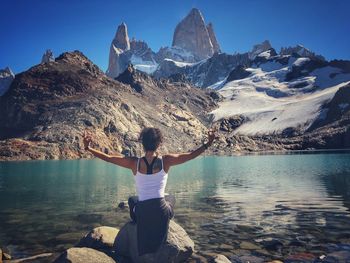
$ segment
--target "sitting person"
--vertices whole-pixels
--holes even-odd
[[[168,154],[160,156],[157,151],[163,140],[162,134],[158,128],[144,128],[140,135],[140,139],[144,148],[145,154],[142,158],[134,157],[128,157],[121,154],[113,155],[109,155],[89,147],[93,137],[85,132],[83,139],[85,149],[90,152],[95,156],[103,160],[132,170],[136,184],[137,196],[130,197],[128,201],[129,205],[131,219],[137,223],[137,239],[139,255],[156,252],[167,237],[169,222],[174,215],[173,211],[175,203],[175,199],[171,196],[165,196],[165,189],[169,171],[171,166],[181,164],[195,158],[205,151],[213,142],[215,135],[213,131],[208,131],[208,142],[204,144],[194,151],[186,153]]]

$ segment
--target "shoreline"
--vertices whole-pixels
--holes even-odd
[[[350,153],[350,148],[342,148],[336,149],[316,149],[294,150],[287,150],[265,151],[251,151],[233,152],[230,154],[225,152],[219,153],[215,153],[211,150],[209,154],[203,153],[200,157],[229,157],[252,156],[267,156],[272,155],[270,156],[281,155],[287,155],[310,154],[325,154],[336,153],[343,154]],[[31,159],[9,160],[0,160],[0,163],[10,162],[45,161],[62,161],[85,160],[92,160],[97,158],[72,158],[70,159]]]

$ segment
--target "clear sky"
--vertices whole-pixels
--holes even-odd
[[[130,38],[145,40],[155,52],[162,46],[170,46],[176,24],[194,7],[200,9],[207,23],[212,22],[221,48],[225,53],[245,52],[251,49],[253,45],[267,39],[278,52],[281,46],[291,46],[299,43],[328,59],[350,59],[350,22],[349,18],[350,1],[343,0],[226,0],[106,0],[0,0],[0,23],[1,27],[0,52],[0,69],[9,65],[16,74],[40,62],[42,55],[46,49],[52,49],[56,57],[64,51],[80,50],[104,71],[107,69],[110,44],[115,34],[117,26],[123,21],[127,24]]]

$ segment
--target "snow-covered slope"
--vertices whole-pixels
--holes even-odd
[[[340,68],[328,65],[314,68],[316,62],[312,61],[308,58],[299,58],[291,56],[277,56],[262,63],[253,63],[252,67],[245,69],[250,74],[248,77],[231,81],[222,86],[218,91],[225,99],[216,110],[212,112],[217,120],[237,115],[243,115],[246,121],[234,131],[235,133],[248,135],[281,133],[288,128],[296,128],[301,131],[305,130],[318,118],[322,118],[324,114],[322,106],[331,100],[340,87],[344,86],[350,82],[350,74],[344,71]],[[289,74],[296,71],[301,73],[290,80]]]

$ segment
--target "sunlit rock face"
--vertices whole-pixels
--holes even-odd
[[[198,57],[199,60],[204,59],[210,57],[214,54],[214,47],[209,33],[203,17],[201,13],[197,8],[193,8],[190,12],[176,27],[173,38],[172,46],[182,47],[183,49],[191,52]],[[212,39],[216,39],[212,27],[211,27]],[[217,40],[215,44],[218,50]]]
[[[123,24],[119,25],[115,36],[111,44],[109,56],[109,64],[108,69],[106,73],[109,76],[114,78],[115,77],[119,75],[125,68],[123,65],[124,64],[127,64],[127,60],[123,63],[123,59],[121,58],[121,54],[126,51],[130,49],[130,43],[128,35],[127,27],[125,23],[121,23]]]
[[[210,23],[207,26],[207,28],[211,42],[213,46],[214,52],[219,53],[221,52],[219,43],[218,42],[216,36],[214,32],[213,25],[214,24]]]

